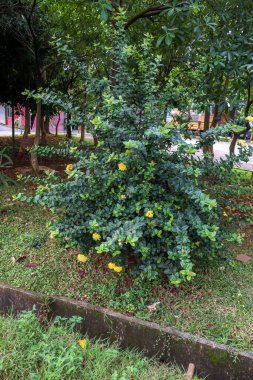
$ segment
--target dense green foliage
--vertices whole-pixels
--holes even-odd
[[[183,284],[177,289],[162,278],[151,282],[135,276],[130,277],[128,273],[113,273],[106,267],[107,259],[105,255],[95,255],[84,264],[76,259],[81,250],[70,248],[64,248],[59,240],[50,239],[49,232],[45,227],[52,217],[51,213],[37,205],[13,202],[11,196],[19,192],[31,192],[33,188],[25,184],[17,188],[5,188],[1,189],[0,222],[1,235],[0,240],[0,281],[14,286],[40,292],[49,296],[60,295],[102,306],[143,319],[153,321],[182,330],[247,351],[252,351],[252,334],[248,334],[251,329],[253,301],[251,295],[253,276],[253,260],[246,264],[237,262],[234,258],[240,253],[252,256],[253,244],[252,225],[242,225],[242,233],[246,235],[241,245],[228,244],[225,260],[212,263],[209,268],[198,268],[197,275],[192,282]],[[252,200],[253,188],[250,173],[240,172],[240,197],[236,193],[236,188],[231,182],[224,186],[222,182],[218,182],[214,197],[219,196],[221,203],[229,201],[229,207],[225,208],[226,216],[221,216],[229,227],[239,220],[243,223],[243,217],[253,221],[253,209]],[[154,313],[149,313],[148,306],[159,302]]]
[[[57,317],[51,325],[42,327],[34,312],[24,312],[17,318],[0,316],[0,348],[1,352],[0,363],[0,378],[7,380],[55,380],[59,379],[66,380],[89,379],[99,380],[103,379],[108,380],[145,380],[151,377],[156,380],[183,380],[183,373],[175,366],[168,367],[164,365],[159,366],[156,362],[145,359],[136,353],[128,351],[121,352],[116,346],[110,346],[105,342],[99,341],[93,342],[74,332],[73,328],[80,323],[80,317],[73,317],[68,319]],[[81,344],[86,345],[82,348],[79,343],[79,339]]]
[[[113,59],[116,63],[117,71],[114,85],[107,85],[103,91],[102,103],[96,116],[91,121],[91,132],[98,137],[99,145],[94,149],[90,149],[85,153],[70,147],[70,155],[78,160],[77,164],[67,166],[66,171],[68,177],[66,181],[55,178],[52,185],[52,173],[45,185],[38,187],[37,194],[32,201],[50,208],[54,215],[50,228],[52,237],[57,237],[68,242],[68,246],[79,247],[85,255],[107,255],[109,268],[118,272],[132,264],[135,272],[144,272],[149,279],[154,279],[162,274],[167,276],[172,284],[177,285],[184,281],[191,280],[195,274],[193,269],[194,265],[203,263],[217,256],[222,249],[224,241],[232,238],[222,226],[220,216],[222,211],[214,200],[203,189],[205,185],[203,178],[207,175],[223,176],[233,168],[231,162],[216,165],[211,161],[200,161],[192,158],[196,151],[194,146],[183,141],[184,131],[176,125],[163,123],[162,107],[168,87],[164,93],[159,90],[157,83],[160,62],[152,53],[152,40],[146,36],[141,50],[127,43],[122,20],[123,15],[118,18],[118,31],[114,35]],[[207,140],[213,139],[213,131],[206,135]],[[222,131],[217,129],[215,134],[219,135]],[[171,150],[176,144],[179,149]],[[232,235],[236,241],[238,236]],[[205,139],[200,140],[201,145]]]

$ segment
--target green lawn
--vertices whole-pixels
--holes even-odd
[[[1,191],[0,222],[0,281],[8,283],[14,286],[42,292],[51,295],[64,295],[131,314],[146,320],[152,320],[164,325],[168,325],[245,350],[253,351],[253,331],[252,327],[253,317],[253,260],[246,264],[233,261],[227,263],[214,263],[212,269],[198,274],[193,282],[184,285],[178,289],[162,283],[151,283],[138,279],[129,279],[125,273],[115,274],[108,270],[106,265],[108,261],[104,256],[98,255],[91,257],[86,264],[78,263],[76,257],[79,252],[65,249],[55,240],[50,239],[46,227],[50,214],[37,206],[16,203],[12,201],[12,194],[20,192],[22,188],[9,188]],[[240,252],[253,256],[253,244],[252,225],[244,225],[245,237],[243,245],[230,248],[231,258]],[[149,314],[147,306],[159,301],[155,313]]]
[[[0,317],[0,379],[7,380],[86,380],[145,380],[149,379],[156,380],[184,380],[183,371],[174,365],[168,366],[157,363],[153,360],[144,359],[141,355],[131,351],[121,351],[115,346],[111,346],[104,341],[90,341],[73,330],[77,317],[73,318],[67,321],[59,320],[51,325],[42,327],[33,312],[25,312],[17,320],[12,317]]]

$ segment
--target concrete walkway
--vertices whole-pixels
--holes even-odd
[[[230,142],[216,142],[214,145],[214,155],[215,159],[220,160],[221,158],[224,159],[227,157],[225,156],[229,156],[229,150]],[[253,156],[251,156],[248,162],[241,162],[240,168],[246,170],[253,171]],[[197,156],[200,157],[202,156],[202,151],[198,151]],[[197,141],[195,140],[190,140],[186,142],[188,142],[193,144]],[[235,149],[235,154],[238,154],[238,144]],[[249,146],[253,147],[253,144],[249,143],[245,143]]]
[[[214,155],[215,159],[219,159],[223,158],[224,159],[228,154],[229,156],[229,147],[230,143],[228,142],[216,142],[214,145]],[[3,136],[10,136],[12,135],[12,131],[10,127],[0,124],[0,137]],[[251,156],[249,162],[245,163],[246,162],[242,162],[240,167],[245,170],[253,171],[253,156]],[[195,139],[191,139],[193,140],[187,140],[188,144],[189,143],[195,144],[197,140]],[[15,131],[15,135],[17,135],[17,136],[21,134],[20,130],[16,129]],[[92,139],[92,137],[89,133],[85,133],[87,134],[85,135],[87,139]],[[73,131],[73,136],[81,136],[76,132],[78,131]],[[198,151],[197,156],[200,157],[202,156],[202,151]],[[237,155],[238,151],[238,147],[236,147],[235,152]],[[246,144],[253,147],[253,144],[248,143]]]
[[[3,136],[12,136],[12,131],[11,127],[10,127],[0,124],[0,137]],[[21,133],[22,132],[18,129],[15,129],[15,135],[20,135]]]

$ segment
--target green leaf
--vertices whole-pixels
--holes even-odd
[[[165,38],[165,35],[162,36],[161,35],[157,41],[156,46],[157,47],[159,47],[161,45]]]

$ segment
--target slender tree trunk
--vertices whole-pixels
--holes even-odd
[[[23,138],[25,138],[29,135],[31,128],[31,120],[29,104],[27,101],[25,109],[25,128]]]
[[[25,127],[23,136],[21,144],[20,143],[19,153],[24,153],[25,147],[25,141],[27,138],[30,132],[31,128],[31,117],[29,105],[29,102],[26,102],[25,109]]]
[[[31,117],[31,131],[32,131],[34,124],[34,122],[36,115],[33,110]]]
[[[40,144],[42,145],[46,145],[47,143],[46,132],[45,121],[44,116],[42,116],[41,121],[41,137]]]
[[[80,128],[81,134],[80,138],[80,142],[84,142],[85,138],[85,129],[83,124],[81,124]]]
[[[96,148],[98,145],[98,139],[96,135],[93,135],[94,145]]]
[[[250,130],[250,124],[251,123],[247,122],[245,124],[245,130],[239,133],[234,132],[233,135],[233,137],[229,148],[230,154],[230,156],[234,154],[237,141],[241,135],[246,133],[246,132]],[[253,99],[251,99],[251,86],[249,83],[248,90],[248,96],[247,103],[245,108],[245,112],[244,114],[245,118],[249,115],[250,107],[251,107],[253,103]]]
[[[58,134],[58,129],[60,121],[60,112],[58,112],[58,118],[55,131],[55,135],[57,138]]]
[[[12,106],[12,142],[13,154],[14,156],[15,146],[15,107],[13,103]]]
[[[46,134],[51,134],[50,129],[50,116],[48,115],[46,115],[45,120],[45,130]]]
[[[71,118],[71,114],[68,113],[67,116],[67,132],[66,137],[69,139],[73,138],[72,137],[72,133],[70,123]]]
[[[216,100],[214,107],[214,112],[212,121],[211,126],[211,127],[215,128],[217,126],[219,119],[219,105],[217,101]]]
[[[36,129],[34,143],[34,147],[36,147],[39,145],[40,141],[41,130],[42,114],[42,103],[40,99],[37,103],[36,125]],[[31,154],[31,164],[35,173],[37,173],[39,172],[39,168],[38,159],[37,153],[33,152]]]
[[[210,107],[208,107],[210,106],[206,107],[205,111],[204,122],[204,131],[207,131],[209,129],[210,123]]]
[[[204,132],[208,130],[209,130],[210,124],[210,106],[207,106],[205,110],[204,125]],[[203,148],[203,153],[206,154],[204,153],[209,153],[213,154],[213,150],[212,147],[208,146],[209,145],[204,145]]]
[[[235,149],[237,141],[240,135],[238,133],[234,132],[233,135],[231,143],[229,148],[230,156],[234,154],[235,153]]]

